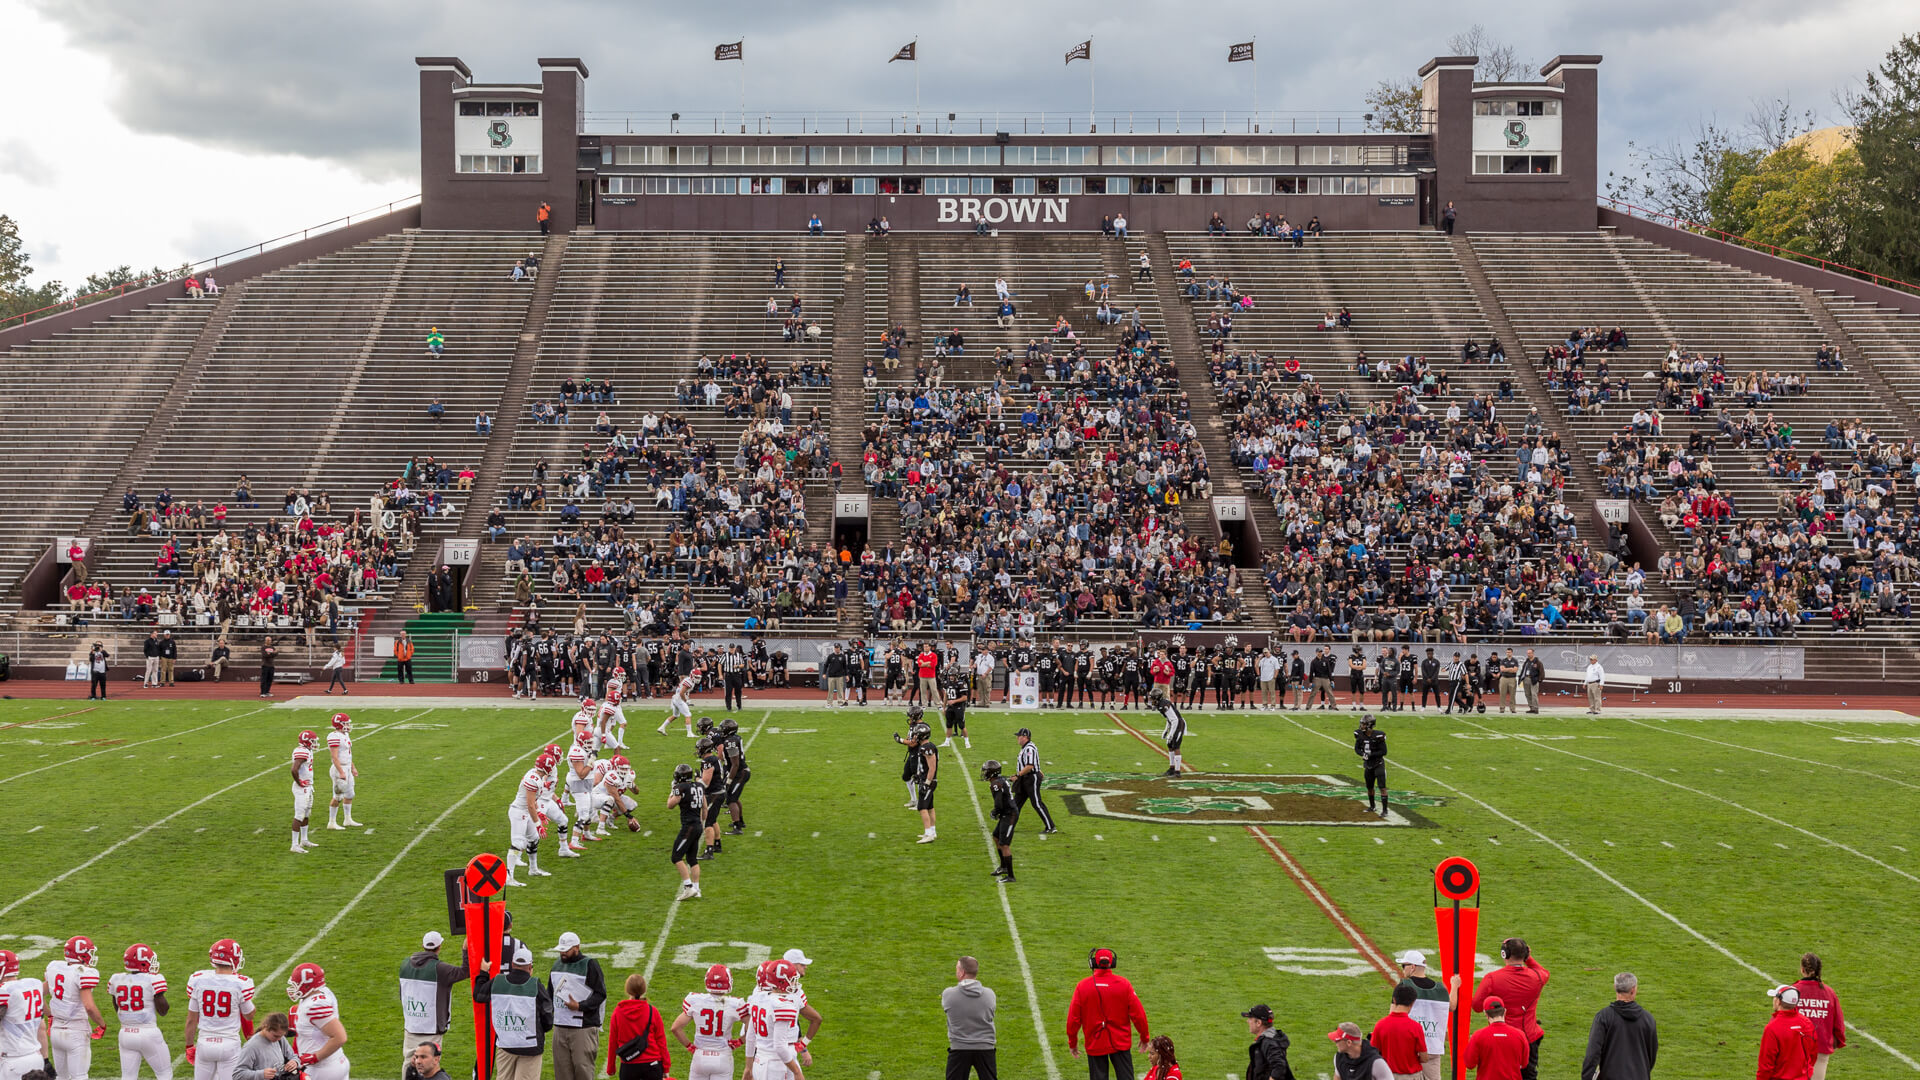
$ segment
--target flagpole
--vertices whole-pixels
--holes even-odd
[[[1090,93],[1089,128],[1090,134],[1097,131],[1094,58],[1091,48],[1092,36],[1088,38],[1089,81]]]
[[[918,67],[917,50],[917,35],[914,41],[915,48],[913,61],[915,74],[915,107],[916,133],[920,131],[921,121],[920,84],[920,75]]]
[[[746,83],[744,53],[744,36],[740,42],[740,52],[739,56],[740,68],[741,96],[741,133],[746,134]]]
[[[1259,131],[1260,102],[1257,61],[1257,46],[1253,51],[1253,55],[1251,60],[1253,80],[1254,122],[1255,132]],[[1257,45],[1257,37],[1249,40]]]

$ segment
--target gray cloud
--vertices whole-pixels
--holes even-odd
[[[1603,52],[1603,168],[1620,161],[1628,137],[1647,142],[1678,138],[1705,116],[1739,117],[1751,98],[1787,94],[1815,108],[1877,61],[1904,28],[1897,6],[1853,0],[1810,10],[1796,0],[1624,0],[1603,10],[1566,0],[1483,16],[1430,4],[1392,3],[1358,18],[1349,7],[1215,0],[1201,19],[1153,0],[1113,0],[1096,8],[994,0],[897,5],[871,0],[834,0],[802,6],[724,0],[698,5],[572,0],[531,5],[519,0],[213,4],[206,19],[143,0],[31,0],[83,49],[106,57],[113,68],[112,108],[133,127],[245,152],[298,154],[338,161],[375,180],[409,176],[417,167],[415,55],[460,55],[482,81],[531,81],[537,55],[581,56],[590,68],[588,111],[737,111],[739,67],[710,60],[712,44],[746,37],[749,110],[866,111],[878,117],[912,110],[913,71],[884,60],[904,41],[919,36],[924,110],[1085,116],[1086,66],[1063,67],[1063,50],[1090,34],[1095,38],[1102,117],[1149,109],[1199,114],[1249,106],[1252,71],[1223,63],[1227,43],[1258,35],[1261,97],[1267,109],[1359,111],[1362,95],[1380,78],[1404,78],[1443,48],[1446,37],[1477,20],[1539,62],[1561,52]]]
[[[45,186],[54,179],[55,172],[53,167],[22,140],[15,138],[0,142],[0,174],[11,175],[33,186]]]

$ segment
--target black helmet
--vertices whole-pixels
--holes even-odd
[[[691,765],[683,763],[675,766],[674,771],[674,779],[681,782],[690,781],[694,775],[694,771]]]
[[[695,749],[698,754],[704,755],[710,753],[713,749],[715,744],[712,738],[708,736],[702,736],[696,743]]]
[[[727,718],[720,721],[719,730],[722,736],[731,736],[737,733],[738,729],[738,724],[733,718]]]
[[[921,722],[915,722],[910,728],[909,735],[916,739],[923,740],[930,739],[931,735],[931,729],[929,725]]]
[[[981,764],[981,774],[984,779],[990,780],[1000,776],[1002,772],[1002,765],[998,760],[988,759]]]
[[[705,716],[701,716],[697,722],[696,726],[698,731],[703,735],[711,733],[715,727],[715,723],[711,717]]]
[[[918,724],[924,715],[924,710],[917,704],[909,706],[906,714],[911,724]]]

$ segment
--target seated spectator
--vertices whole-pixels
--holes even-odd
[[[187,294],[193,298],[202,298],[204,294],[203,288],[197,276],[190,274],[186,277],[184,284]]]
[[[956,290],[952,307],[972,306],[970,286],[965,283],[961,283]]]
[[[493,427],[493,422],[489,413],[483,410],[475,415],[473,423],[475,434],[485,436],[490,435]]]
[[[426,339],[427,352],[437,357],[443,354],[445,346],[445,337],[436,327],[431,327]]]
[[[811,213],[807,225],[808,234],[814,236],[821,236],[824,232],[824,225],[817,213]]]
[[[427,413],[431,420],[438,422],[444,419],[445,411],[445,407],[437,397],[431,400],[427,408]]]
[[[511,280],[516,281],[522,281],[529,280],[525,265],[524,260],[517,260],[511,271]]]
[[[1305,228],[1306,234],[1317,237],[1322,236],[1324,231],[1319,218],[1316,216],[1311,217]]]
[[[219,294],[219,288],[214,276],[211,272],[202,276],[202,287],[205,295],[217,297]]]
[[[1227,232],[1227,227],[1220,213],[1214,212],[1211,216],[1206,230],[1211,235],[1224,237]]]

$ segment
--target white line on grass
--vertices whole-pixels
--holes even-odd
[[[1549,845],[1687,934],[1739,966],[1772,985],[1780,985],[1780,981],[1707,936],[1571,849],[1537,829],[1505,813],[1484,800],[1436,777],[1402,764],[1403,771],[1446,789]],[[1853,1032],[1878,1046],[1915,1071],[1920,1073],[1920,1062],[1861,1028],[1853,1026]],[[1283,716],[1290,723],[1314,735],[1343,746],[1341,740]]]
[[[1618,770],[1666,785],[1717,802],[1846,852],[1911,882],[1920,885],[1920,876],[1895,866],[1840,841],[1828,838],[1796,824],[1744,805],[1727,798],[1626,765],[1592,757],[1535,739],[1521,739],[1524,744]],[[1467,719],[1469,725],[1491,732],[1496,730]],[[1787,847],[1776,842],[1776,846]]]
[[[684,902],[677,898],[669,904],[666,917],[656,938],[643,974],[650,983],[660,957],[665,953],[670,933],[676,918],[678,911]],[[742,753],[750,749],[772,714],[772,710],[767,710],[743,745]]]
[[[1802,758],[1741,744],[1728,742],[1675,729],[1651,724],[1630,718],[1623,718],[1629,723],[1652,730],[1665,732],[1721,746],[1782,759],[1797,763],[1814,765],[1872,778],[1914,790],[1920,790],[1920,785],[1869,771],[1806,758]]]
[[[264,711],[270,707],[260,707],[246,712],[238,713],[204,725],[132,743],[125,743],[106,749],[82,755],[0,779],[0,786],[22,778],[108,753],[120,752],[132,747],[144,745],[190,734],[217,726]]]
[[[1031,968],[1011,907],[1004,882],[997,882],[996,889],[1021,971],[1036,1034],[1049,1080],[1060,1080],[1061,1075],[1042,1015]],[[978,793],[959,748],[953,748],[953,752],[961,767],[964,779],[990,860],[997,863],[998,853]]]

